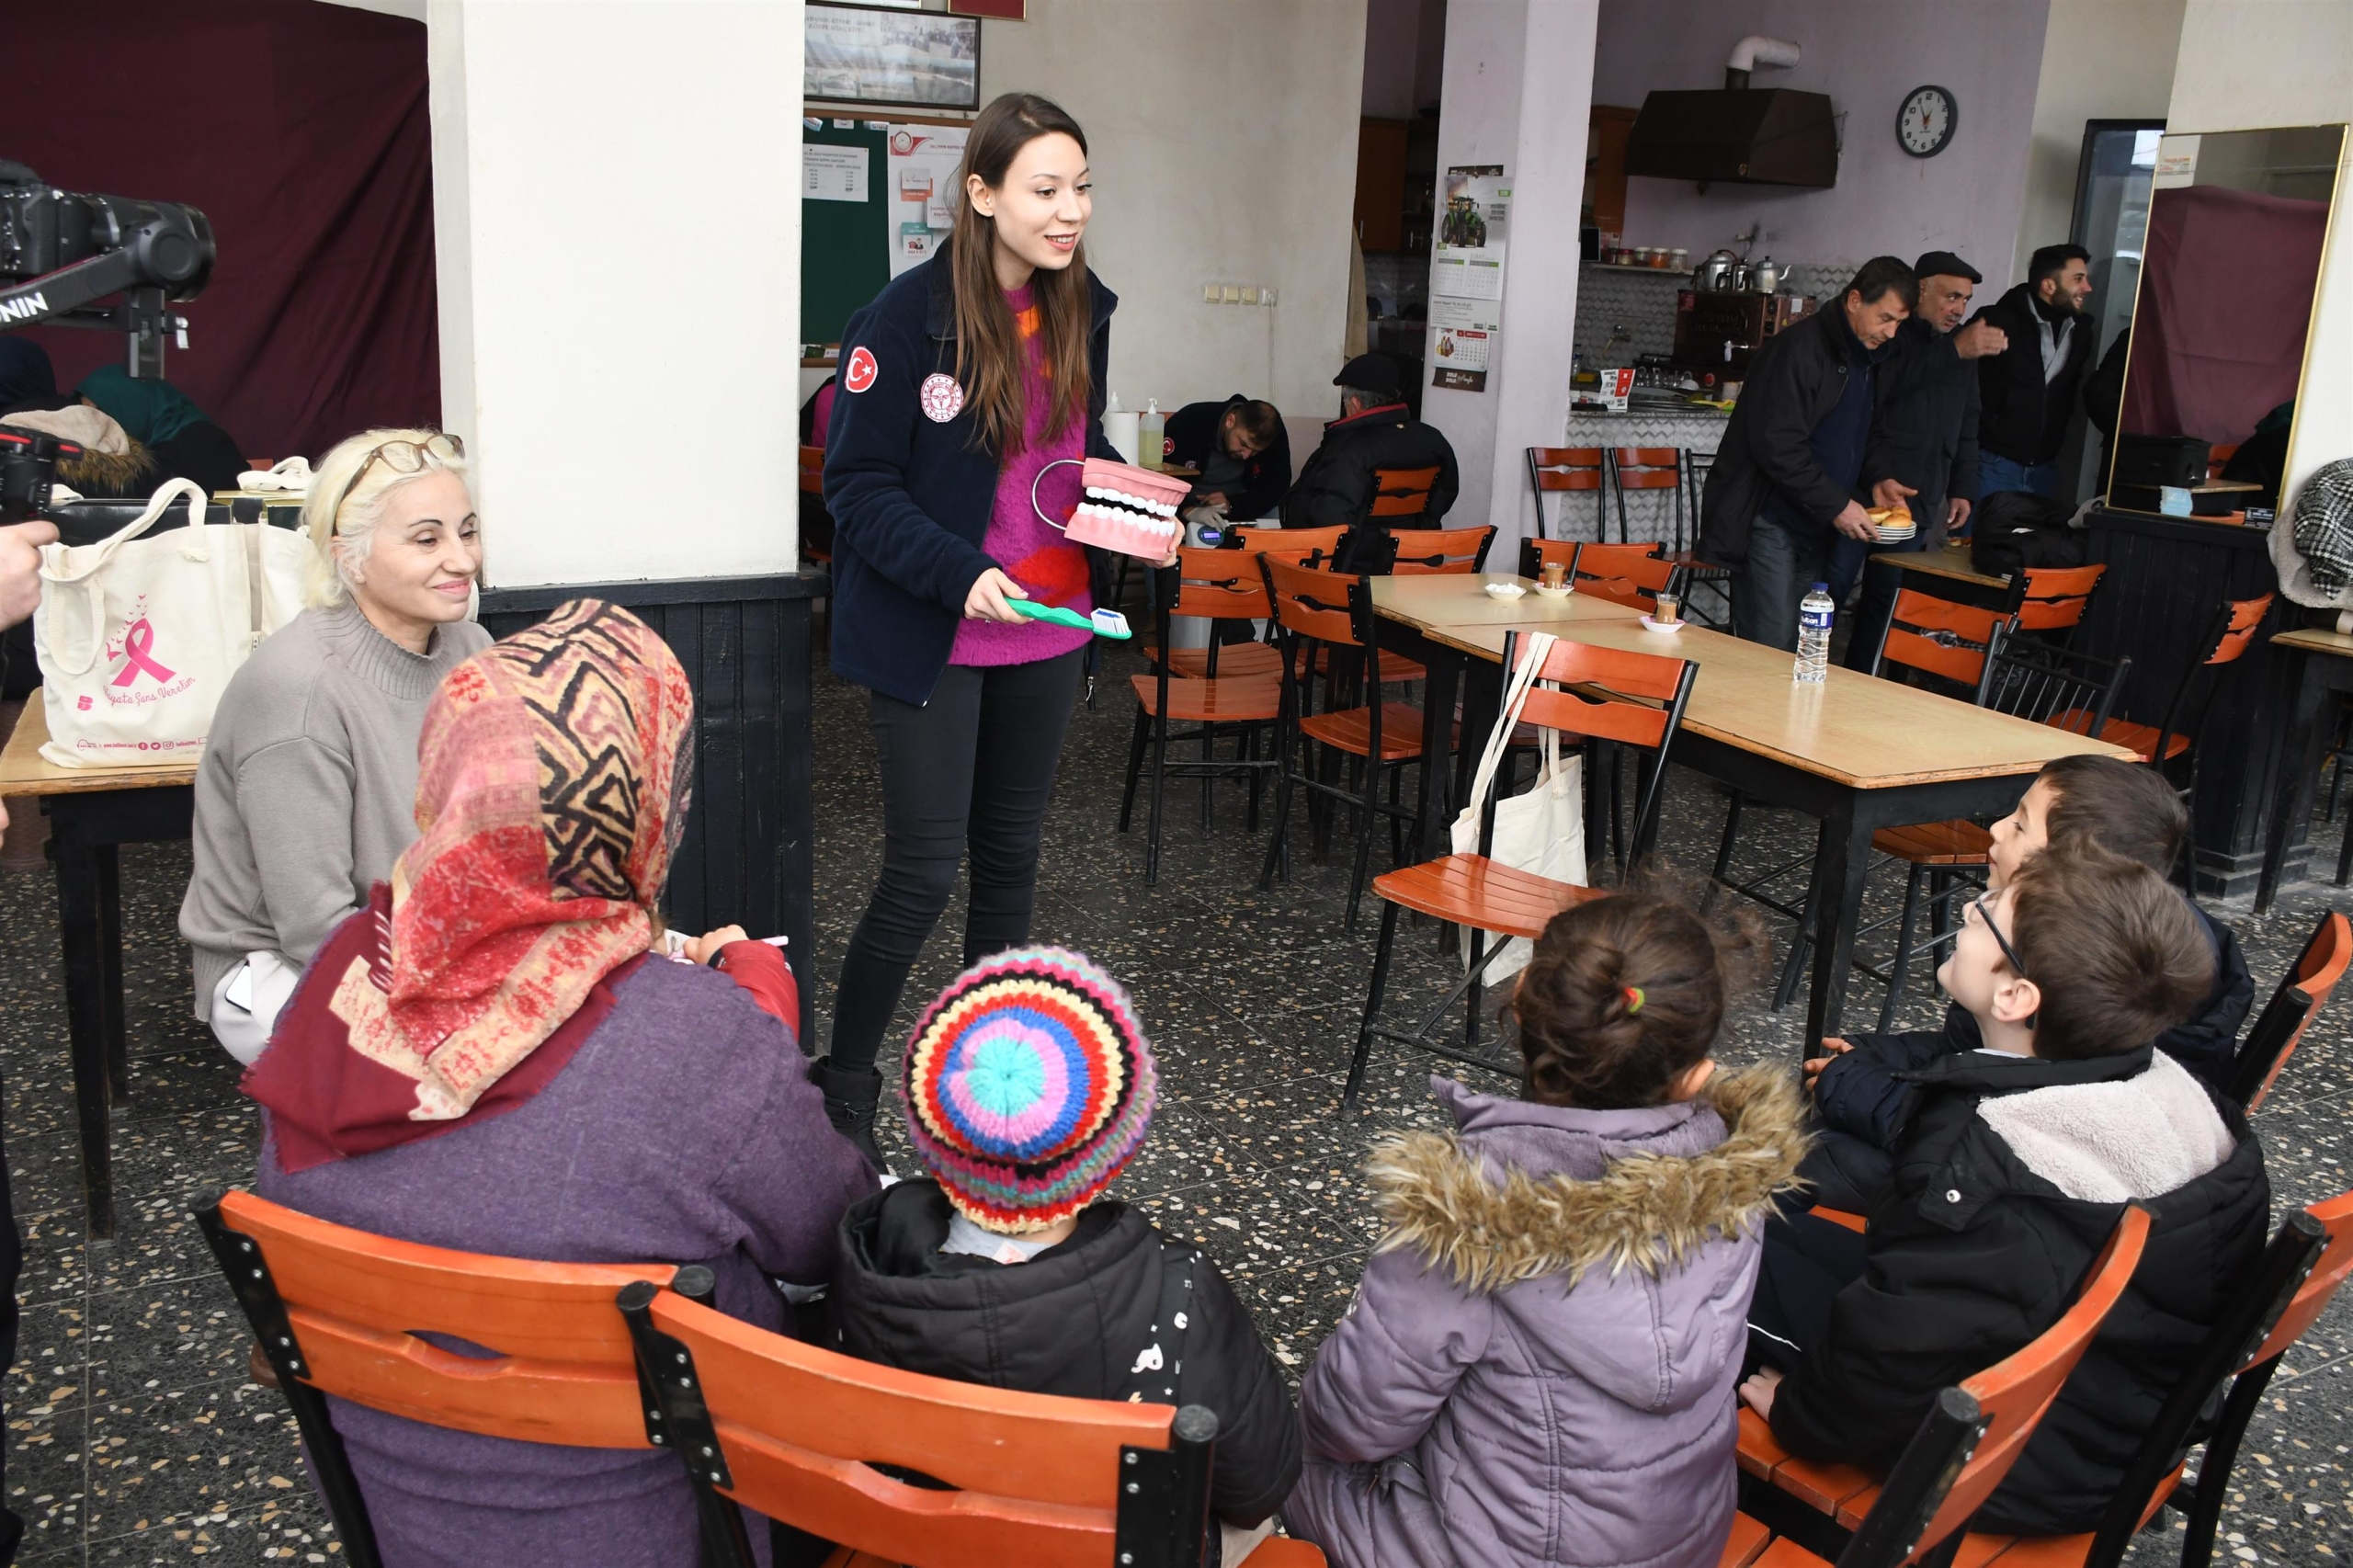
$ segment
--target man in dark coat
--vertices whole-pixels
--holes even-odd
[[[1896,257],[1880,256],[1864,265],[1837,301],[1775,335],[1755,357],[1719,447],[1702,504],[1700,553],[1704,559],[1734,567],[1733,620],[1739,636],[1790,651],[1796,647],[1800,603],[1813,582],[1824,581],[1834,540],[1841,535],[1870,543],[1877,534],[1857,490],[1874,415],[1874,372],[1892,356],[1894,329],[1912,312],[1917,289],[1911,270]]]
[[[1453,449],[1441,431],[1413,417],[1404,400],[1394,361],[1375,353],[1351,358],[1333,382],[1341,389],[1341,417],[1326,426],[1322,445],[1310,456],[1281,506],[1285,528],[1350,528],[1336,564],[1342,572],[1383,572],[1392,558],[1386,527],[1436,528],[1459,494],[1459,472]],[[1377,471],[1416,470],[1437,468],[1427,507],[1417,516],[1375,520],[1370,511],[1378,486]]]
[[[1186,506],[1209,506],[1222,508],[1228,518],[1241,522],[1276,514],[1291,482],[1291,460],[1286,427],[1275,405],[1236,394],[1224,401],[1188,403],[1167,417],[1165,429],[1165,455],[1170,461],[1199,471]]]
[[[2061,500],[2057,462],[2086,372],[2095,355],[2097,326],[2084,308],[2094,290],[2087,273],[2088,253],[2077,244],[2045,245],[2032,254],[2027,281],[2010,289],[1980,316],[2006,333],[2007,347],[1980,360],[1979,496],[2018,489]]]
[[[1952,252],[1932,251],[1917,258],[1918,309],[1895,333],[1896,355],[1878,377],[1878,410],[1860,481],[1877,506],[1908,506],[1919,529],[1909,541],[1887,546],[1841,537],[1835,549],[1830,579],[1832,597],[1843,606],[1859,574],[1864,586],[1847,653],[1848,667],[1868,672],[1901,585],[1901,574],[1890,568],[1866,569],[1868,555],[1879,551],[1918,551],[1940,547],[1949,534],[1965,527],[1977,488],[1979,393],[1975,360],[2007,347],[2002,329],[1982,320],[1962,327],[1980,274]]]
[[[1893,1176],[1860,1236],[1812,1215],[1771,1221],[1751,1319],[1753,1353],[1767,1366],[1741,1390],[1793,1455],[1885,1469],[1913,1437],[1936,1393],[2020,1350],[2063,1315],[2129,1204],[2150,1212],[2146,1250],[2130,1284],[2006,1480],[1972,1523],[1978,1530],[2061,1535],[2097,1528],[2141,1437],[2259,1258],[2269,1222],[2269,1190],[2261,1151],[2242,1113],[2143,1040],[2186,1017],[2211,979],[2204,937],[2177,892],[2150,869],[2090,848],[2038,855],[2010,885],[1972,905],[1939,979],[1979,1023],[1984,1049],[1940,1057],[1911,1074],[1920,1098],[1895,1152]]]

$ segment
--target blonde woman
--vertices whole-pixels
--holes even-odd
[[[343,440],[315,468],[304,524],[319,555],[307,609],[261,645],[231,681],[219,705],[195,784],[192,873],[178,927],[194,950],[195,1010],[238,1062],[250,1064],[267,1044],[272,1024],[304,966],[336,925],[360,906],[414,837],[418,743],[427,702],[445,674],[492,640],[470,617],[483,553],[460,440],[426,429],[376,429]]]

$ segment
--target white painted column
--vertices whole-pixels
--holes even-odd
[[[1506,567],[1517,558],[1516,540],[1534,532],[1534,506],[1525,475],[1525,448],[1561,443],[1565,434],[1579,270],[1578,237],[1599,0],[1451,0],[1448,11],[1438,157],[1439,179],[1453,166],[1503,165],[1512,187],[1500,337],[1483,392],[1427,388],[1423,415],[1452,442],[1461,472],[1461,494],[1447,521],[1461,526],[1492,521],[1500,530],[1489,561]]]
[[[444,419],[473,457],[494,586],[768,574],[796,566],[801,6],[795,0],[432,0],[427,10]]]

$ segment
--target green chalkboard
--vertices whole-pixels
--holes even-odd
[[[828,116],[814,130],[804,120],[803,142],[810,145],[862,147],[868,151],[867,200],[860,202],[803,198],[801,210],[801,289],[800,341],[805,344],[838,343],[849,316],[874,298],[889,279],[891,247],[885,132],[877,121],[859,119],[846,126]]]

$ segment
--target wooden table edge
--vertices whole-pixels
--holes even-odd
[[[37,687],[27,698],[21,716],[0,753],[0,797],[17,798],[187,786],[194,782],[199,765],[183,762],[141,766],[110,765],[89,768],[60,767],[40,756],[40,747],[48,738],[43,691]]]

